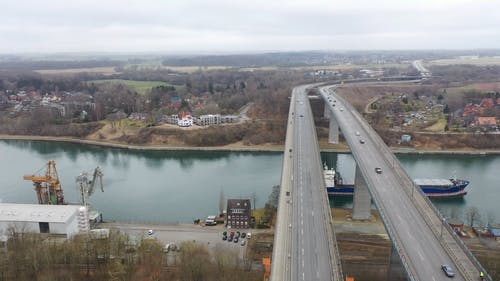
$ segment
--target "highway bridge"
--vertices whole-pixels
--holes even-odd
[[[397,253],[409,280],[435,281],[440,280],[448,280],[441,268],[442,263],[450,265],[456,272],[455,280],[479,280],[479,273],[484,270],[423,193],[413,182],[390,150],[376,133],[356,110],[347,102],[335,93],[335,86],[320,86],[319,90],[331,117],[335,119],[336,125],[329,128],[340,128],[357,164],[357,172],[361,173],[367,188],[378,210],[393,244],[393,251]],[[319,150],[313,116],[307,95],[307,90],[320,85],[313,84],[299,86],[293,89],[291,99],[288,122],[281,182],[281,186],[272,262],[271,281],[294,280],[343,280],[342,272],[328,200],[324,184]]]

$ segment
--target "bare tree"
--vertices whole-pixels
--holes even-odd
[[[470,206],[472,207],[468,207],[465,212],[465,217],[470,226],[473,227],[474,223],[480,223],[481,221],[481,215],[478,208],[474,206]]]
[[[257,197],[256,192],[252,192],[252,200],[253,208],[254,212],[256,208],[256,203]]]

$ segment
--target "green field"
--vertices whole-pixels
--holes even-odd
[[[149,90],[154,87],[161,86],[165,86],[169,85],[168,83],[160,81],[139,81],[133,80],[113,79],[104,79],[100,80],[95,80],[89,81],[89,83],[93,83],[98,85],[101,84],[123,84],[134,89],[137,93],[142,94],[144,94]]]

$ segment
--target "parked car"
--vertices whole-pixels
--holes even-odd
[[[148,235],[153,235],[154,233],[155,232],[151,229],[150,228],[147,232]]]
[[[454,277],[455,275],[455,273],[453,269],[448,265],[442,264],[444,265],[441,265],[442,270],[443,270],[446,275],[446,276],[450,277]]]
[[[221,234],[223,234],[223,236],[227,236],[227,231],[225,231]]]
[[[244,232],[241,233],[241,238],[245,238],[246,237],[246,233]]]
[[[243,246],[245,246],[246,242],[246,240],[242,240],[240,245]]]
[[[377,167],[376,166],[375,171],[377,174],[381,174],[382,173],[382,169],[379,167]]]
[[[227,236],[224,235],[222,238],[223,241],[227,240]]]
[[[232,237],[234,237],[235,233],[234,231],[231,231],[229,236]]]
[[[246,235],[246,238],[249,239],[250,239],[252,235],[251,234],[249,231]]]
[[[233,238],[232,236],[229,236],[227,239],[228,242],[232,242]]]
[[[234,239],[234,243],[238,243],[238,237],[235,237]]]

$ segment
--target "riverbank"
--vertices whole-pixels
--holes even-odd
[[[234,152],[283,152],[284,146],[276,144],[250,145],[245,145],[240,142],[223,146],[205,147],[183,146],[141,145],[129,145],[116,142],[81,139],[65,137],[32,136],[24,135],[0,135],[0,140],[22,140],[41,141],[60,142],[81,144],[98,146],[133,150],[152,151],[211,151]],[[472,149],[452,150],[420,150],[409,148],[400,148],[390,147],[394,154],[412,154],[417,155],[421,154],[444,155],[500,155],[500,149],[494,150],[489,149],[481,150]],[[320,148],[321,152],[343,153],[351,152],[345,144],[333,145],[320,140]]]

